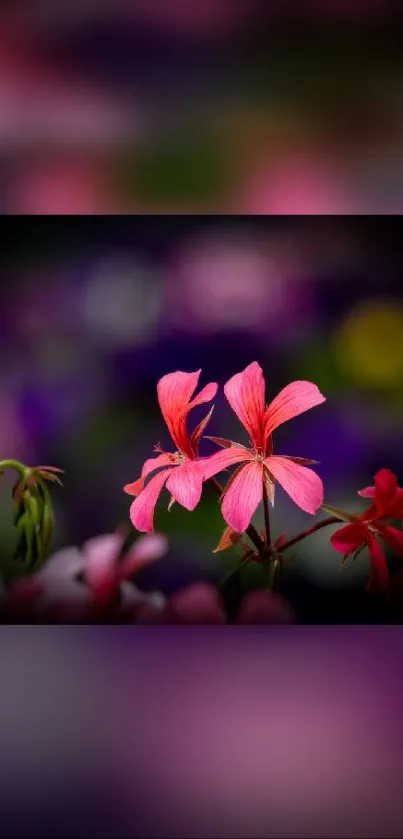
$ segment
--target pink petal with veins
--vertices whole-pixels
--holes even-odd
[[[126,484],[123,488],[127,494],[135,496],[139,495],[143,488],[147,476],[159,468],[166,466],[174,466],[177,459],[176,455],[166,453],[162,453],[156,457],[147,459],[144,464],[142,470],[141,477],[131,484]]]
[[[275,397],[266,410],[264,420],[264,441],[266,442],[273,431],[279,426],[289,420],[326,401],[326,399],[321,393],[316,385],[307,381],[294,381],[282,389],[279,394]]]
[[[280,456],[271,456],[265,460],[265,464],[274,478],[278,481],[283,488],[297,505],[306,512],[313,514],[319,509],[323,502],[324,496],[323,484],[320,478],[313,470]]]
[[[177,371],[162,377],[157,386],[157,391],[160,408],[172,438],[178,449],[190,458],[194,456],[186,428],[186,418],[191,409],[195,406],[211,400],[215,396],[218,386],[214,383],[207,384],[191,403],[191,398],[197,386],[201,371],[201,369],[192,373]]]
[[[235,477],[232,482],[230,487],[224,496],[222,504],[222,514],[227,524],[239,533],[244,532],[250,524],[251,519],[263,496],[263,468],[262,463],[252,462],[245,465]]]
[[[186,461],[172,471],[167,482],[167,488],[176,501],[190,511],[194,510],[201,498],[203,482],[203,472],[201,467],[197,461]]]
[[[224,393],[231,407],[248,433],[251,440],[256,448],[261,447],[263,438],[263,421],[265,409],[265,382],[262,369],[257,362],[253,362],[241,372],[233,376],[224,387]]]
[[[132,504],[130,508],[130,517],[133,525],[139,532],[153,533],[153,519],[156,503],[161,491],[171,472],[171,469],[165,469],[152,478]]]
[[[208,383],[200,392],[189,404],[189,409],[195,407],[204,403],[212,401],[215,397],[217,393],[218,387],[218,383]]]
[[[231,466],[246,461],[244,462],[253,461],[253,455],[248,449],[235,445],[231,445],[230,447],[216,452],[208,458],[200,458],[198,462],[201,466],[203,472],[204,480],[207,480],[217,474]]]

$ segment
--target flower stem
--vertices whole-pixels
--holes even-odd
[[[232,569],[219,581],[218,586],[220,589],[225,588],[227,584],[240,570],[243,567],[247,564],[252,560],[254,555],[254,551],[250,550],[245,554],[237,565]]]
[[[18,461],[10,459],[0,461],[0,473],[9,468],[14,469],[19,473],[21,478],[25,477],[28,468]]]
[[[263,555],[264,548],[265,546],[263,541],[260,537],[257,531],[251,523],[245,531],[259,552],[260,555]],[[220,484],[215,477],[213,477],[208,480],[208,482],[220,498],[224,490],[223,489]]]
[[[271,560],[265,567],[265,570],[267,587],[272,591],[274,590],[275,580],[277,576],[278,567],[281,561],[280,559]]]
[[[264,516],[265,522],[266,540],[266,544],[269,549],[271,545],[270,518],[269,503],[268,495],[265,483],[263,479],[263,496]]]
[[[330,517],[316,524],[312,527],[302,532],[278,548],[278,552],[281,553],[307,537],[312,534],[329,525],[339,523],[339,519],[335,517]]]

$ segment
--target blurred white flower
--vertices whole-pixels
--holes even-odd
[[[87,327],[93,336],[110,344],[134,345],[156,332],[158,321],[162,306],[161,293],[156,269],[151,265],[128,256],[116,255],[112,258],[106,258],[96,268],[87,280],[82,299],[82,309]]]

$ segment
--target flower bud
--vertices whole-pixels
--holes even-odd
[[[61,471],[52,467],[27,467],[15,461],[3,461],[1,465],[3,469],[7,467],[14,468],[19,472],[19,477],[13,488],[13,522],[16,533],[16,541],[14,551],[14,559],[20,561],[27,570],[34,570],[44,562],[49,552],[53,531],[53,513],[51,499],[44,481],[60,481],[55,473]]]

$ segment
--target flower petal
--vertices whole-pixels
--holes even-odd
[[[191,444],[193,451],[197,452],[200,439],[211,418],[212,414],[214,410],[214,404],[205,417],[201,421],[195,429],[192,434],[191,439]]]
[[[203,471],[204,480],[207,480],[222,471],[235,464],[253,460],[253,454],[247,449],[241,446],[233,445],[228,448],[218,451],[206,458],[200,458],[198,462],[201,466]]]
[[[358,493],[361,497],[368,498],[374,498],[375,496],[375,488],[374,486],[370,486],[358,491]]]
[[[141,571],[142,569],[163,557],[168,552],[168,541],[164,535],[159,533],[155,533],[140,537],[124,557],[119,567],[120,579],[126,579],[133,576]]]
[[[398,519],[403,517],[403,489],[399,487],[397,489],[396,495],[391,506],[389,510],[389,517]]]
[[[395,498],[397,491],[397,476],[388,469],[380,469],[374,477],[375,487],[375,501],[379,512],[387,512]]]
[[[241,469],[232,482],[231,486],[225,493],[222,504],[222,514],[228,525],[238,532],[244,532],[250,524],[251,519],[263,496],[263,468],[262,463],[252,462],[247,464]]]
[[[83,546],[83,550],[85,566],[84,572],[86,582],[93,594],[95,599],[104,601],[112,597],[116,590],[119,581],[118,568],[118,557],[123,544],[123,539],[121,534],[115,533],[94,538],[86,542]]]
[[[170,598],[169,607],[169,611],[171,614],[171,622],[177,622],[191,624],[221,624],[225,622],[225,616],[220,596],[214,586],[205,582],[197,582],[176,593]]]
[[[198,461],[192,461],[188,460],[172,471],[167,483],[167,488],[176,501],[190,511],[194,510],[201,498],[203,483],[203,471]]]
[[[326,400],[316,385],[308,381],[294,381],[282,389],[279,394],[275,397],[266,410],[264,418],[264,443],[265,445],[273,431],[279,426],[289,420],[322,403]]]
[[[212,401],[215,397],[217,393],[218,388],[218,384],[211,382],[204,387],[199,393],[189,404],[189,410],[195,407],[204,403]]]
[[[144,480],[140,476],[135,482],[124,485],[123,490],[126,494],[137,497],[144,488]]]
[[[242,534],[236,531],[229,526],[225,528],[223,533],[217,546],[213,551],[213,553],[216,553],[228,550],[232,548],[238,544],[242,539]]]
[[[231,407],[248,433],[251,440],[256,448],[261,448],[263,439],[263,424],[265,408],[265,382],[262,369],[257,362],[253,362],[241,372],[233,376],[224,386],[224,393]]]
[[[383,539],[389,546],[397,556],[403,558],[403,531],[391,526],[386,526],[384,527],[379,527],[379,532]]]
[[[227,448],[238,444],[234,443],[236,442],[224,438],[209,436],[206,435],[206,439],[207,439],[213,442],[217,445],[223,448]]]
[[[128,495],[136,496],[140,494],[144,487],[145,480],[149,474],[158,469],[165,466],[174,466],[178,460],[177,455],[168,453],[162,453],[154,458],[147,459],[144,464],[142,470],[141,477],[133,483],[124,485],[123,489]]]
[[[44,581],[47,584],[59,580],[73,578],[83,571],[84,567],[84,555],[77,547],[68,547],[57,552],[49,557],[49,558],[40,570],[34,577]]]
[[[139,532],[153,533],[153,519],[155,506],[160,493],[171,472],[171,469],[165,469],[152,478],[132,504],[130,510],[130,517],[133,525]]]
[[[350,554],[359,548],[367,539],[367,528],[363,525],[359,523],[351,523],[335,531],[330,538],[330,542],[333,548],[337,551],[344,554]]]
[[[192,373],[180,371],[166,375],[158,382],[157,391],[160,408],[172,438],[179,450],[191,458],[195,455],[191,445],[186,428],[186,419],[189,412],[195,406],[211,400],[215,396],[218,386],[214,383],[207,384],[195,399],[190,402],[199,380],[201,369]]]
[[[371,573],[369,581],[366,588],[367,592],[373,593],[387,588],[389,581],[389,574],[386,559],[382,548],[378,541],[374,538],[372,538],[369,543],[369,549],[371,565]]]
[[[291,607],[285,599],[281,596],[268,591],[260,590],[248,592],[243,598],[237,616],[237,624],[288,624],[295,622],[295,616]]]
[[[190,373],[182,371],[177,371],[166,375],[161,378],[157,385],[157,392],[160,408],[165,420],[168,424],[173,415],[186,409],[197,386],[201,373],[201,369]]]
[[[298,506],[306,512],[313,514],[319,509],[323,502],[324,494],[323,485],[320,478],[313,470],[280,456],[270,456],[264,462],[269,471]]]

